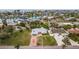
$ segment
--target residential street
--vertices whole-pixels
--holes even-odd
[[[43,46],[45,47],[39,46],[20,46],[19,50],[20,49],[62,49],[62,46]],[[0,49],[17,49],[13,46],[0,46]],[[65,49],[79,49],[79,46],[72,46],[70,45],[64,48]]]

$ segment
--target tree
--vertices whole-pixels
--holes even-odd
[[[72,28],[72,26],[70,25],[65,25],[62,27],[66,30]]]
[[[9,34],[4,32],[5,33],[0,33],[0,39],[3,40],[9,38],[11,36]]]
[[[6,26],[7,26],[7,22],[6,19],[2,19],[3,25]]]
[[[51,27],[56,27],[54,28],[58,27],[58,23],[55,21],[51,23]]]
[[[76,28],[78,26],[74,25],[73,24],[73,28]]]
[[[15,28],[11,26],[7,26],[6,29],[5,27],[3,31],[7,33],[11,33],[12,34],[14,29]]]
[[[14,47],[18,49],[20,48],[20,45],[18,44]]]
[[[19,26],[25,27],[25,23],[20,23]]]
[[[65,36],[64,40],[62,40],[65,44],[66,45],[71,45],[71,43],[70,43],[68,38],[66,37]]]

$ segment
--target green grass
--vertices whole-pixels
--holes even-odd
[[[73,33],[69,34],[69,37],[73,40],[79,43],[79,34],[71,34]]]
[[[18,31],[12,34],[10,38],[6,39],[1,41],[1,45],[15,45],[19,44],[20,45],[27,45],[25,46],[29,45],[30,39],[30,35],[31,37],[30,33],[31,32],[26,30],[21,32]]]
[[[45,35],[38,37],[39,41],[38,40],[39,45],[42,45],[43,43],[43,46],[52,46],[57,44],[54,38],[48,35]]]

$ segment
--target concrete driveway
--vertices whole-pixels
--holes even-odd
[[[64,43],[61,41],[65,38],[61,35],[58,34],[60,33],[54,33],[53,35],[55,39],[57,42],[58,46],[62,46]]]

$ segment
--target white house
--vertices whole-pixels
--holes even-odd
[[[0,27],[4,26],[3,25],[2,19],[0,19]]]
[[[69,20],[67,21],[72,20],[76,20],[76,18],[74,17],[68,17],[70,18],[66,18],[63,20]]]
[[[2,19],[0,19],[0,25],[3,24]]]
[[[40,21],[41,17],[41,16],[37,17],[33,17],[29,18],[29,21]]]
[[[73,22],[74,25],[79,25],[79,22]]]
[[[74,25],[72,23],[66,22],[61,23],[63,22],[59,22],[58,24],[59,26],[68,25]]]
[[[36,29],[32,29],[32,33],[30,34],[35,34],[35,35],[39,34],[43,34],[47,33],[48,30],[44,28],[34,28]]]
[[[24,19],[17,18],[16,20],[15,18],[15,22],[18,24],[20,24]]]
[[[15,24],[14,19],[7,19],[6,22],[7,20],[7,25],[16,25],[16,22]]]
[[[49,16],[48,19],[53,19],[55,17],[53,16]]]

